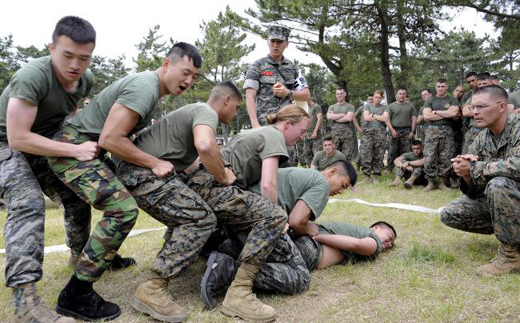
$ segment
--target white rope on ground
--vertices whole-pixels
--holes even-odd
[[[384,207],[398,209],[413,211],[425,213],[436,214],[440,214],[442,207],[437,209],[433,209],[425,207],[419,206],[411,205],[396,203],[388,203],[384,204],[376,203],[372,203],[356,198],[351,199],[329,199],[328,203],[347,202],[351,202],[363,204],[371,206],[380,207]]]
[[[44,252],[45,254],[49,253],[66,251],[71,250],[64,244],[60,245],[50,246],[44,248]],[[165,226],[160,228],[133,230],[128,234],[128,237],[139,235],[148,232],[154,231],[161,230],[165,229]],[[0,254],[5,254],[6,250],[4,249],[0,249]]]
[[[434,209],[429,208],[420,206],[411,205],[396,203],[388,203],[384,204],[378,203],[371,203],[357,198],[349,199],[334,199],[329,199],[328,203],[336,203],[340,202],[357,203],[377,207],[383,207],[406,210],[425,213],[435,214],[439,214],[442,208]],[[50,246],[44,248],[44,253],[60,252],[70,250],[65,244],[62,245]],[[133,236],[152,231],[162,230],[166,227],[161,228],[147,229],[137,230],[133,230],[129,233],[128,237]],[[5,254],[5,249],[0,249],[0,254]]]

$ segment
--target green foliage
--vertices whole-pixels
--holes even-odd
[[[90,95],[92,97],[98,94],[102,90],[106,87],[119,79],[124,77],[128,75],[130,68],[126,67],[124,63],[125,57],[124,55],[114,59],[95,55],[92,59],[90,69],[93,73],[95,82]]]
[[[161,66],[164,59],[169,49],[169,48],[166,42],[162,40],[163,36],[159,34],[160,26],[161,25],[157,25],[149,29],[147,36],[143,37],[140,43],[135,46],[139,50],[137,58],[133,60],[136,64],[135,72],[140,72],[144,71],[155,70]],[[170,41],[173,45],[173,42],[170,38]]]
[[[15,64],[15,62],[13,55],[13,39],[12,35],[5,36],[7,37],[0,38],[0,93],[7,86],[14,72],[20,67]]]

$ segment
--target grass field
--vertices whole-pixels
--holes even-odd
[[[260,298],[277,309],[279,322],[443,322],[447,321],[488,322],[520,322],[520,275],[507,275],[498,278],[480,277],[474,274],[476,268],[494,257],[499,243],[494,237],[465,233],[448,228],[440,222],[438,215],[384,208],[379,208],[353,203],[336,203],[328,205],[318,222],[332,220],[349,222],[367,226],[378,220],[384,219],[396,227],[398,236],[395,247],[372,263],[332,267],[312,274],[313,281],[310,290],[300,295],[294,296],[260,294]],[[123,313],[115,322],[150,322],[150,318],[133,310],[129,304],[133,292],[149,273],[148,269],[162,243],[162,230],[127,238],[121,249],[121,255],[131,255],[137,259],[138,265],[120,272],[106,272],[95,287],[102,296],[120,305]],[[387,188],[390,178],[386,178],[382,184],[358,184],[359,192],[346,191],[339,198],[359,198],[370,202],[383,203],[392,202],[438,208],[443,206],[460,195],[457,190],[431,192],[427,194],[418,189],[408,191],[401,188]],[[189,309],[188,322],[237,322],[220,313],[219,308],[206,312],[200,299],[199,284],[204,271],[205,263],[202,259],[170,284],[169,291],[179,303]],[[45,255],[44,276],[37,286],[43,301],[51,307],[55,306],[58,293],[68,280],[73,270],[66,265],[69,252],[62,252]],[[46,230],[46,245],[64,244],[64,237],[61,211],[55,209],[47,211]],[[0,322],[9,322],[12,309],[11,290],[5,287],[0,289]],[[155,228],[163,226],[142,212],[134,229]],[[0,225],[5,223],[5,212],[0,212]],[[0,263],[4,269],[5,255],[0,255]],[[4,248],[3,236],[0,237],[0,248]],[[95,219],[100,218],[100,213],[96,210]],[[0,282],[4,285],[3,275]]]

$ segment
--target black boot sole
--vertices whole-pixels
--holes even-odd
[[[64,316],[71,317],[85,321],[93,321],[104,320],[108,321],[113,320],[120,316],[121,312],[119,308],[118,312],[110,316],[106,317],[93,318],[85,316],[82,315],[70,310],[63,308],[58,305],[56,307],[56,312]]]

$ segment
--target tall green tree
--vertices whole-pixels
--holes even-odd
[[[13,43],[13,39],[12,34],[4,37],[0,38],[0,94],[8,84],[14,73],[19,67],[16,63]]]
[[[203,22],[200,27],[203,34],[203,38],[196,41],[196,46],[199,50],[203,59],[201,71],[202,79],[197,83],[197,87],[193,94],[197,95],[200,101],[206,100],[213,86],[222,81],[230,81],[240,88],[248,65],[242,62],[243,58],[254,50],[255,45],[248,45],[243,43],[247,35],[233,23],[233,20],[221,12],[216,19],[208,22]],[[225,127],[223,130],[226,135],[228,133],[235,134],[250,123],[244,104],[243,104],[234,122],[229,128]],[[229,12],[229,6],[225,9]]]
[[[123,55],[116,58],[111,58],[100,56],[95,55],[92,59],[91,64],[89,68],[93,72],[94,76],[94,85],[91,91],[91,96],[95,95],[102,91],[103,89],[116,81],[121,78],[126,77],[131,69],[124,64],[125,56]]]

